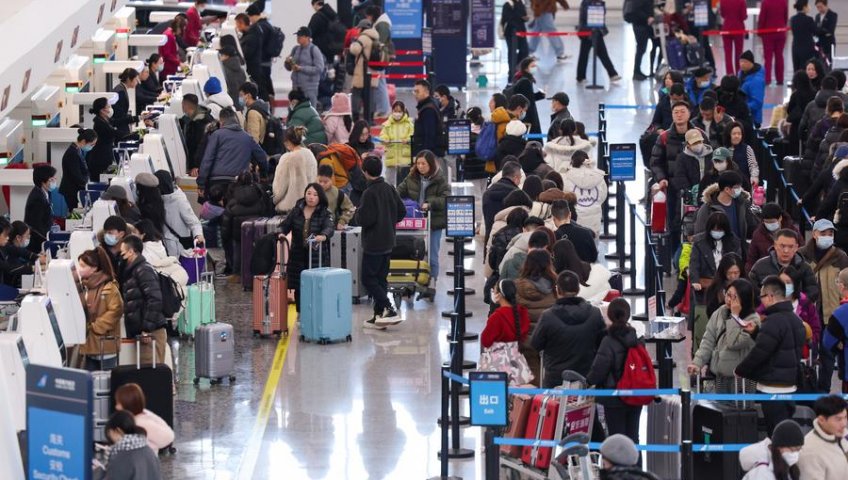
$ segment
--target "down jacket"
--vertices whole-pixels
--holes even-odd
[[[450,187],[446,178],[442,170],[437,167],[436,171],[429,177],[429,183],[426,188],[424,194],[425,201],[429,207],[431,229],[436,230],[440,230],[446,228],[446,197],[450,195]],[[419,199],[421,194],[422,178],[415,170],[411,170],[410,174],[397,186],[397,191],[402,199],[410,199],[420,203]]]
[[[531,333],[533,332],[544,312],[556,302],[553,283],[547,278],[532,279],[528,278],[519,278],[515,280],[517,303],[527,308],[529,314],[531,326]]]
[[[309,100],[298,102],[293,108],[287,119],[286,127],[306,126],[307,132],[304,144],[314,144],[312,143],[328,144],[327,137],[324,126],[318,113]]]
[[[222,240],[226,245],[229,241],[237,244],[241,242],[241,226],[244,221],[262,216],[266,213],[264,203],[263,196],[266,195],[258,185],[252,184],[246,185],[234,185],[228,195],[228,200],[222,220]]]
[[[735,369],[754,347],[754,341],[731,316],[730,308],[723,304],[719,309],[714,312],[708,322],[700,344],[693,357],[693,363],[699,367],[709,365],[711,371],[718,376],[733,377]],[[760,317],[753,312],[742,320],[752,322],[760,326]]]
[[[124,318],[127,337],[134,338],[143,333],[151,333],[165,326],[165,319],[162,312],[162,295],[157,274],[153,268],[140,253],[136,259],[125,267],[121,284],[124,303]]]
[[[708,218],[713,212],[720,212],[725,213],[724,209],[719,202],[717,198],[720,192],[717,184],[713,184],[703,190],[702,199],[703,203],[696,214],[695,229],[696,234],[704,232]],[[736,206],[738,223],[737,227],[740,235],[749,238],[751,232],[755,229],[759,222],[757,218],[751,212],[751,198],[749,193],[743,190],[740,196],[733,201]]]
[[[505,253],[498,267],[500,279],[508,279],[512,280],[517,278],[525,261],[529,247],[529,239],[533,232],[523,232],[511,239]]]
[[[641,342],[637,338],[636,330],[629,326],[625,328],[610,329],[601,341],[589,372],[586,378],[588,385],[597,387],[601,389],[616,389],[617,384],[623,373],[628,350],[636,346]],[[625,406],[618,397],[599,397],[598,402],[611,407]]]
[[[409,165],[412,160],[411,140],[414,132],[414,125],[408,114],[404,113],[401,120],[395,120],[391,115],[383,125],[380,136],[385,148],[384,161],[386,167],[399,167]]]
[[[757,261],[748,273],[749,279],[757,289],[762,285],[762,281],[768,276],[778,274],[781,268],[774,250],[769,250],[769,255]],[[796,253],[790,264],[797,269],[802,276],[801,289],[812,301],[818,301],[820,290],[816,277],[809,265],[804,260],[800,254]]]
[[[840,304],[840,294],[839,289],[835,287],[839,272],[843,269],[848,267],[848,255],[841,249],[835,246],[828,249],[824,255],[818,258],[815,239],[810,239],[806,245],[798,251],[809,264],[817,280],[819,286],[828,286],[820,290],[821,297],[822,319],[829,319],[835,310]]]
[[[165,249],[164,244],[160,241],[146,241],[143,245],[144,249],[142,254],[148,262],[156,271],[172,278],[176,283],[183,295],[188,285],[189,277],[186,271],[179,262],[177,257],[173,256],[169,256]]]
[[[316,208],[309,220],[308,226],[304,215],[305,201],[301,199],[296,204],[283,221],[280,227],[281,234],[292,234],[290,257],[287,266],[288,282],[294,288],[299,288],[299,283],[301,271],[309,267],[310,258],[308,256],[310,252],[312,267],[318,267],[320,261],[327,262],[329,257],[329,240],[332,236],[334,231],[334,224],[331,213],[325,208]],[[320,244],[320,251],[310,249],[306,239],[311,235],[324,235],[328,239]]]
[[[563,191],[575,193],[577,200],[575,206],[580,224],[599,234],[601,229],[602,211],[603,202],[607,199],[608,193],[604,172],[589,162],[589,164],[584,163],[580,168],[571,168],[563,173]]]
[[[797,372],[802,355],[802,350],[806,337],[806,333],[801,321],[793,311],[792,302],[784,301],[775,304],[765,310],[766,316],[761,326],[753,335],[755,344],[750,352],[735,369],[735,373],[741,377],[772,386],[797,386]]]

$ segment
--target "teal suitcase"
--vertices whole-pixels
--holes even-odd
[[[196,283],[187,287],[186,306],[181,315],[178,324],[179,334],[190,337],[194,337],[196,328],[202,325],[216,322],[214,279],[212,272],[205,272],[200,275],[200,280]]]
[[[323,344],[352,340],[352,275],[350,270],[330,267],[305,269],[301,274],[300,280],[301,298],[300,325],[300,341],[308,341]]]

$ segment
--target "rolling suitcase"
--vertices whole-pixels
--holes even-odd
[[[212,384],[220,383],[223,378],[228,378],[230,382],[235,382],[234,369],[234,344],[233,325],[217,322],[199,326],[195,332],[195,373],[194,384],[198,385],[200,378],[208,378]]]
[[[755,408],[739,408],[730,404],[706,402],[695,404],[692,415],[693,435],[693,444],[751,444],[759,441],[757,429],[758,416]],[[738,452],[706,452],[694,456],[694,471],[696,480],[714,480],[720,478],[740,478],[744,475],[739,462]]]
[[[111,372],[108,370],[91,371],[93,390],[93,440],[97,443],[108,443],[104,428],[111,415],[110,402],[110,396]],[[100,344],[101,359],[103,355],[103,340],[111,340],[116,342],[118,350],[120,350],[120,339],[113,337],[101,337]]]
[[[390,286],[397,284],[411,284],[416,283],[422,287],[428,287],[430,278],[430,267],[428,262],[416,260],[390,260],[390,266],[387,280]]]
[[[682,406],[678,396],[661,396],[659,404],[655,402],[648,405],[648,413],[647,444],[662,444],[681,445]],[[678,479],[681,475],[681,461],[679,453],[647,452],[647,470],[655,474],[662,479]]]
[[[530,415],[532,400],[531,396],[523,394],[510,395],[509,406],[509,410],[508,425],[503,436],[507,438],[522,438],[527,429],[527,423]],[[501,453],[517,458],[521,457],[522,453],[522,446],[501,445],[500,449]]]
[[[302,272],[300,280],[301,298],[300,327],[301,331],[300,340],[312,341],[324,344],[339,341],[352,341],[352,292],[351,288],[352,280],[350,270],[328,267],[321,267],[321,249],[319,245],[319,268],[311,268],[312,254],[308,252],[310,268]],[[314,242],[309,239],[308,244],[310,249]]]
[[[189,337],[194,337],[196,328],[204,324],[216,322],[215,297],[214,278],[212,272],[201,273],[199,282],[193,285],[187,286],[186,301],[186,306],[178,322],[178,329],[180,334]]]
[[[254,219],[244,221],[241,226],[240,245],[240,262],[241,268],[239,273],[241,277],[242,284],[244,292],[252,289],[253,285],[253,277],[249,268],[253,250],[253,245],[255,240],[262,236],[263,232],[258,230],[257,226],[262,226],[264,231],[264,225],[256,223],[261,219]]]
[[[160,417],[173,429],[174,423],[174,405],[173,372],[166,364],[157,362],[156,355],[155,340],[152,341],[149,348],[153,348],[153,365],[141,365],[140,354],[142,346],[139,338],[136,338],[136,365],[119,366],[111,371],[110,384],[110,411],[114,411],[115,405],[114,400],[117,389],[126,384],[133,383],[138,384],[145,396],[146,408]]]
[[[559,398],[554,396],[535,395],[532,400],[526,429],[525,438],[536,440],[553,440],[559,409]],[[550,466],[553,451],[551,447],[523,446],[522,450],[521,459],[525,465],[545,470]]]
[[[277,254],[277,264],[273,272],[269,275],[257,275],[253,277],[252,301],[253,305],[253,335],[267,336],[276,334],[281,335],[288,335],[288,315],[287,275],[285,271],[285,257],[287,253],[288,242],[284,236],[277,243],[278,247]]]
[[[360,298],[368,294],[361,282],[361,267],[363,255],[361,246],[362,236],[362,232],[361,227],[348,227],[344,230],[340,231],[336,231],[330,239],[330,266],[332,267],[350,270],[352,277],[352,295],[354,303],[358,303]]]

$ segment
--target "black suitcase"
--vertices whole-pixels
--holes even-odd
[[[739,408],[731,404],[707,402],[698,402],[692,412],[693,444],[752,444],[759,441],[757,429],[758,415],[752,403],[749,408]],[[742,477],[743,473],[738,458],[738,452],[707,452],[694,455],[694,464],[695,480],[737,479]]]
[[[150,365],[140,365],[140,353],[142,346],[137,338],[137,365],[118,366],[111,371],[111,383],[110,387],[111,411],[115,410],[115,393],[119,387],[131,383],[137,383],[145,395],[146,408],[160,417],[172,428],[174,427],[174,396],[173,373],[170,367],[164,363],[157,363],[155,356],[155,341],[151,342],[150,347],[154,349],[154,363]]]

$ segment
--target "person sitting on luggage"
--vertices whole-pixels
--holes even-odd
[[[142,255],[143,243],[139,236],[131,235],[121,240],[119,249],[125,265],[122,275],[121,290],[124,301],[124,319],[127,338],[140,338],[142,342],[140,356],[141,364],[152,364],[154,356],[151,342],[155,342],[155,357],[158,362],[164,362],[167,343],[166,322],[162,309],[162,294],[157,273]]]
[[[34,185],[26,201],[24,222],[30,227],[36,241],[29,246],[31,252],[40,253],[42,243],[47,240],[47,235],[53,224],[52,210],[50,196],[50,192],[58,190],[58,182],[56,178],[57,170],[53,167],[47,164],[36,166],[33,170],[32,176]]]
[[[805,438],[800,426],[794,420],[788,419],[777,424],[770,437],[741,449],[739,453],[739,461],[743,470],[748,472],[744,478],[746,480],[797,480],[801,478],[798,463],[801,452],[805,443]]]
[[[300,312],[301,302],[301,289],[300,282],[301,272],[306,269],[320,267],[322,263],[329,264],[329,244],[328,240],[334,233],[333,217],[328,208],[327,197],[322,187],[316,183],[309,183],[304,191],[303,198],[298,201],[280,225],[280,231],[282,235],[292,234],[291,250],[287,265],[288,285],[295,290],[295,303],[297,312]]]
[[[607,328],[607,334],[601,341],[586,379],[588,385],[604,389],[617,389],[616,385],[623,374],[629,349],[643,342],[637,338],[636,330],[629,325],[631,310],[629,303],[623,298],[616,298],[608,305],[607,316],[612,323]],[[639,444],[639,423],[642,407],[624,404],[618,397],[599,397],[598,401],[603,405],[609,434],[624,434],[635,443]]]
[[[552,388],[562,383],[561,373],[565,370],[572,370],[582,375],[588,375],[601,340],[606,334],[606,326],[599,309],[578,296],[580,285],[579,277],[573,272],[566,270],[558,275],[556,283],[557,302],[542,314],[532,336],[531,342],[533,349],[544,353],[544,364],[547,371],[542,383],[542,388]]]
[[[395,189],[380,176],[383,169],[382,161],[378,157],[370,156],[363,161],[363,172],[368,183],[354,217],[354,222],[362,227],[362,245],[363,255],[361,276],[363,285],[374,301],[374,316],[364,322],[364,328],[384,329],[389,325],[397,324],[403,321],[391,304],[388,298],[388,276],[391,253],[395,245],[396,226],[406,215],[405,205]]]
[[[356,209],[348,195],[338,189],[334,184],[334,171],[332,166],[324,164],[318,167],[317,183],[321,186],[327,198],[328,204],[336,224],[335,226],[336,230],[344,230],[353,217]]]
[[[687,368],[689,375],[703,374],[706,366],[716,377],[716,393],[735,393],[743,391],[742,380],[734,375],[734,371],[743,358],[750,352],[754,345],[754,341],[750,335],[742,329],[741,324],[760,324],[760,318],[754,308],[755,302],[753,285],[746,279],[740,278],[729,284],[724,295],[725,303],[713,313],[708,322],[691,364]],[[745,391],[753,392],[754,388],[745,388]]]
[[[612,434],[601,444],[600,451],[602,459],[602,468],[601,477],[610,480],[629,480],[633,479],[656,480],[659,478],[651,472],[643,471],[640,465],[640,460],[639,453],[633,440],[622,434]]]
[[[174,443],[175,434],[172,428],[160,417],[146,408],[146,399],[143,391],[137,383],[129,383],[121,386],[114,392],[115,411],[125,411],[132,414],[137,425],[145,429],[147,436],[147,444],[156,453]]]
[[[109,370],[117,366],[121,337],[120,322],[124,311],[123,302],[109,256],[104,248],[99,247],[83,252],[78,258],[77,272],[82,288],[80,295],[82,303],[85,307],[86,319],[86,342],[80,348],[80,354],[84,356],[83,368],[90,371]]]
[[[430,150],[422,150],[417,154],[414,167],[409,174],[397,187],[397,191],[402,199],[410,199],[417,202],[421,211],[428,213],[430,224],[429,260],[430,272],[434,288],[439,275],[439,258],[441,241],[446,225],[445,198],[450,195],[450,187],[444,172],[440,169],[436,156]]]
[[[9,241],[3,249],[10,267],[13,273],[5,279],[8,285],[15,286],[20,286],[21,275],[32,275],[35,261],[40,261],[43,265],[46,261],[46,253],[36,254],[27,249],[31,241],[31,233],[30,229],[24,222],[18,221],[14,221],[11,225],[11,230],[9,234]]]
[[[126,411],[117,411],[111,417],[104,428],[107,439],[112,444],[105,468],[105,478],[114,479],[123,478],[121,479],[135,478],[149,480],[163,480],[158,456],[148,446],[145,429],[135,423],[133,415]]]
[[[121,259],[119,243],[128,235],[131,235],[130,228],[125,220],[119,216],[110,216],[105,220],[102,231],[98,232],[96,236],[99,245],[103,247],[110,259],[112,264],[112,269],[119,281],[122,282],[123,265]]]

